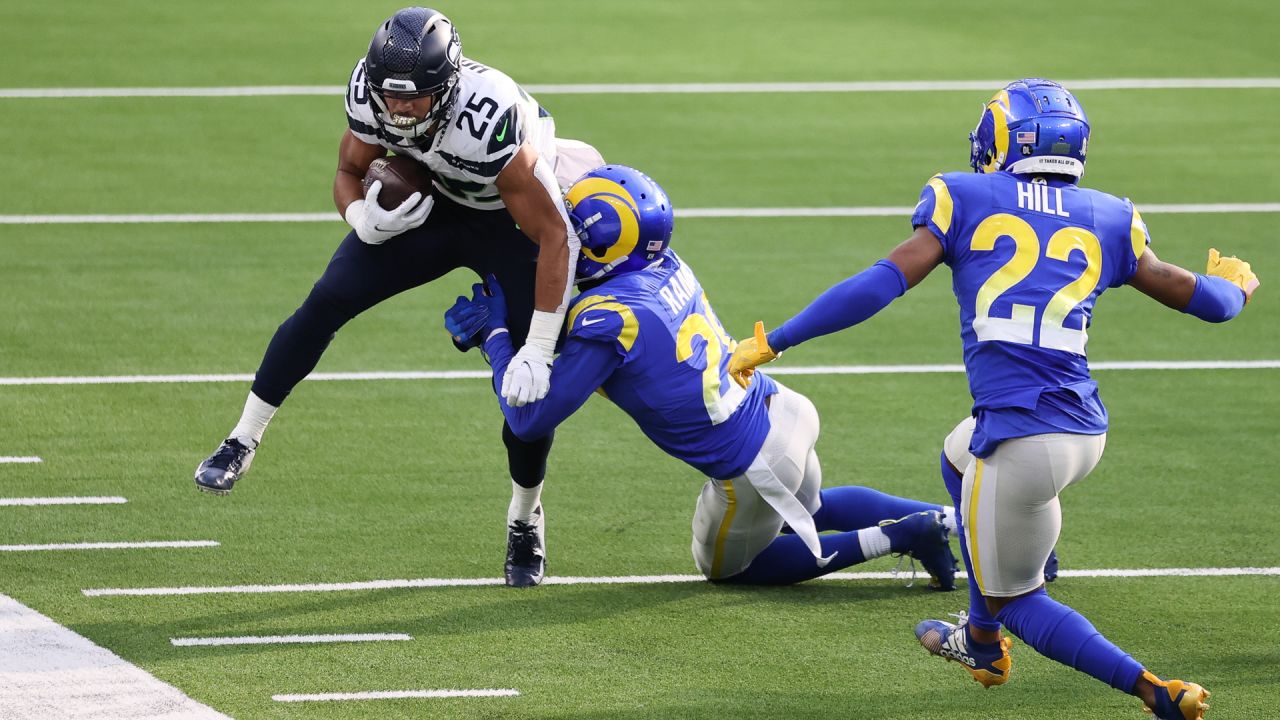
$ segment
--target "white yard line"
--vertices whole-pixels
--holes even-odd
[[[342,221],[334,212],[315,213],[182,213],[170,214],[0,215],[0,225],[195,223],[307,223],[326,222],[338,224]],[[847,207],[731,208],[689,208],[674,210],[677,218],[794,218],[817,217],[910,217],[914,208],[907,206],[853,206]],[[1139,204],[1143,214],[1228,214],[1280,212],[1280,203],[1198,203],[1194,204]]]
[[[465,698],[488,697],[511,697],[520,696],[520,691],[513,689],[433,689],[427,690],[375,691],[341,693],[299,694],[273,694],[272,699],[279,702],[347,701],[359,701],[393,699],[426,698]]]
[[[59,376],[37,377],[0,377],[0,386],[144,384],[158,384],[250,382],[255,378],[252,374],[211,374],[205,375]],[[843,375],[964,373],[962,364],[937,364],[933,365],[860,365],[838,366],[770,366],[766,374],[781,376],[792,375]],[[1121,370],[1179,370],[1280,369],[1280,360],[1198,360],[1194,361],[1109,361],[1090,363],[1090,369],[1096,371]],[[426,371],[342,372],[313,373],[305,378],[310,381],[441,380],[474,380],[491,378],[489,371]]]
[[[193,700],[178,690],[94,643],[7,596],[0,594],[0,716],[8,720],[48,720],[52,718],[94,718],[99,720],[230,720],[227,716]]]
[[[1009,78],[985,80],[927,81],[782,82],[671,83],[607,84],[532,84],[523,86],[527,91],[536,95],[617,94],[834,93],[971,91],[990,93],[1008,83]],[[348,88],[338,85],[296,86],[159,87],[43,88],[0,88],[0,98],[110,98],[133,97],[252,97],[275,96],[342,96]],[[1280,78],[1256,77],[1252,78],[1128,78],[1065,80],[1061,82],[1072,90],[1249,89],[1280,89]]]
[[[171,644],[178,647],[248,645],[334,643],[345,643],[391,641],[408,641],[413,639],[411,635],[400,633],[365,633],[363,634],[322,634],[300,635],[259,636],[171,638]]]
[[[111,496],[109,497],[42,497],[20,498],[0,498],[0,506],[37,506],[60,505],[86,505],[123,504],[127,503],[127,498]]]
[[[125,549],[192,548],[216,547],[220,544],[216,541],[199,540],[201,541],[153,541],[131,542],[94,542],[72,543],[14,545],[0,545],[0,552],[62,551],[67,550],[100,550]]]
[[[42,463],[43,461],[41,457],[27,456],[0,456],[0,464],[29,464]]]
[[[500,578],[421,578],[364,581],[339,583],[131,588],[103,588],[83,589],[82,593],[89,597],[118,596],[167,596],[221,594],[256,594],[361,591],[387,589],[499,586],[505,582]],[[1184,568],[1065,570],[1059,574],[1063,577],[1096,578],[1253,576],[1280,576],[1280,567]],[[687,583],[705,581],[701,575],[650,575],[646,576],[613,576],[591,577],[551,576],[544,580],[543,585],[590,585]],[[881,580],[901,578],[901,572],[854,572],[850,573],[835,573],[818,578],[824,580]],[[957,577],[964,577],[963,572],[957,572]]]

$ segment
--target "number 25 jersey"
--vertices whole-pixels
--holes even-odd
[[[928,180],[912,218],[913,227],[927,226],[942,243],[945,263],[952,269],[953,290],[959,304],[964,360],[977,420],[971,451],[978,457],[986,457],[1004,439],[1056,432],[1099,434],[1107,431],[1107,415],[1089,371],[1086,353],[1087,335],[1096,298],[1107,288],[1123,285],[1131,278],[1148,243],[1148,232],[1130,201],[1055,179],[1046,180],[1000,172],[987,174],[945,173]]]

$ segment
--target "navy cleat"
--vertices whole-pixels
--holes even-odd
[[[921,645],[932,654],[960,663],[975,680],[987,688],[1007,683],[1011,668],[1011,658],[1008,651],[1012,644],[1012,639],[1006,635],[988,648],[982,648],[972,641],[968,631],[967,616],[961,614],[961,624],[957,625],[939,620],[923,620],[915,627],[915,634]]]
[[[252,447],[246,445],[236,438],[227,438],[216,451],[197,468],[194,479],[198,490],[217,495],[226,495],[230,493],[236,481],[249,469],[256,451],[256,444]]]
[[[1045,583],[1050,583],[1055,581],[1059,574],[1059,559],[1056,553],[1056,547],[1051,552],[1044,566],[1043,575]]]
[[[890,540],[891,551],[900,554],[906,553],[921,564],[931,577],[930,587],[936,590],[949,591],[955,590],[956,558],[952,553],[948,541],[949,532],[943,523],[941,515],[938,511],[922,511],[894,520],[887,520],[880,523],[880,528]]]
[[[504,569],[505,573],[505,585],[512,587],[531,587],[542,583],[546,570],[545,542],[545,518],[541,505],[534,512],[536,519],[532,524],[517,520],[511,523],[508,528],[507,556]]]
[[[1210,697],[1210,693],[1198,684],[1177,680],[1163,681],[1151,673],[1144,670],[1143,677],[1155,687],[1156,708],[1143,708],[1159,720],[1202,720],[1205,712],[1209,707],[1205,701]]]

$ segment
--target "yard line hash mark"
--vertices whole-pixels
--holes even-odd
[[[504,579],[496,578],[429,578],[376,580],[340,583],[132,588],[105,588],[83,589],[82,593],[88,597],[121,596],[166,596],[220,594],[258,594],[357,591],[389,589],[503,586]],[[1100,578],[1265,576],[1280,576],[1280,567],[1229,567],[1225,568],[1163,568],[1064,570],[1059,574],[1063,577]],[[706,582],[702,575],[671,574],[667,575],[578,577],[568,576],[549,576],[543,581],[543,585],[574,585],[653,584]],[[827,574],[817,580],[886,580],[899,578],[903,574],[892,572],[855,572]],[[957,572],[957,577],[964,577],[964,572]]]
[[[0,552],[60,551],[65,550],[141,549],[219,547],[218,541],[200,541],[153,541],[131,542],[95,542],[15,545],[0,545]]]
[[[203,223],[303,223],[330,222],[336,224],[343,221],[333,212],[314,213],[182,213],[160,214],[86,214],[0,215],[0,225]],[[848,207],[712,208],[688,208],[675,210],[676,218],[797,218],[820,217],[910,217],[914,208],[906,206],[852,206]],[[1280,212],[1280,203],[1205,203],[1183,204],[1138,204],[1143,214],[1228,214]]]
[[[37,377],[0,377],[0,386],[148,384],[252,382],[254,374],[210,374],[204,375],[59,376]],[[766,370],[768,375],[841,375],[964,373],[962,364],[928,365],[772,366]],[[1280,368],[1280,360],[1194,360],[1190,361],[1108,361],[1089,363],[1092,371],[1124,370],[1248,370]],[[489,371],[459,371],[322,372],[309,375],[305,379],[310,381],[461,380],[491,379]]]
[[[392,641],[408,641],[413,639],[411,635],[400,633],[360,633],[356,634],[327,634],[229,637],[205,637],[171,638],[171,645],[179,647],[284,644],[339,643]]]
[[[1004,80],[801,82],[650,83],[618,84],[537,84],[523,86],[534,95],[632,94],[837,93],[970,91],[988,92],[1009,82]],[[232,97],[343,96],[348,87],[337,85],[282,85],[278,86],[49,88],[0,88],[0,99],[173,97]],[[1262,89],[1280,88],[1280,78],[1257,77],[1253,78],[1125,78],[1065,80],[1061,83],[1073,90]]]
[[[513,689],[434,689],[430,690],[374,691],[343,693],[298,694],[273,694],[272,699],[279,702],[347,701],[420,698],[463,698],[486,697],[511,697],[520,696],[520,691]]]
[[[0,456],[0,464],[31,464],[42,463],[43,459],[39,457],[27,456],[28,457],[12,456]]]
[[[127,503],[127,498],[111,496],[113,497],[41,497],[19,498],[0,498],[0,506],[38,506],[122,504]]]

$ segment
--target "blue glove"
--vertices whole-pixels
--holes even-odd
[[[444,313],[445,328],[450,334],[456,347],[463,352],[482,344],[487,335],[486,328],[491,318],[489,308],[484,304],[459,296],[452,307]]]
[[[477,283],[472,286],[473,291],[472,302],[483,305],[488,311],[488,319],[484,326],[486,336],[494,330],[501,328],[507,328],[507,308],[503,291],[495,276],[491,274],[486,279],[485,283]]]

